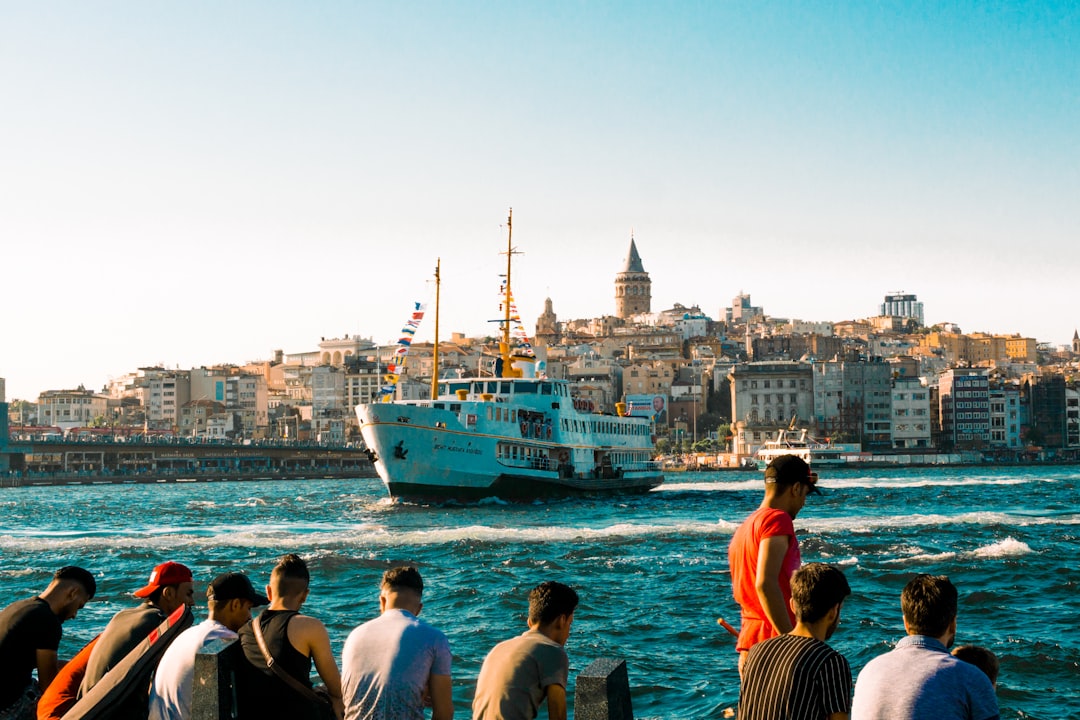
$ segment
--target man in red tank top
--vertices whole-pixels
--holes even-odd
[[[729,547],[729,562],[734,597],[741,609],[741,624],[737,645],[740,674],[749,648],[758,642],[791,631],[796,621],[790,607],[790,577],[801,564],[798,542],[794,531],[793,520],[804,505],[809,494],[820,492],[816,486],[817,477],[805,461],[794,455],[784,455],[774,459],[765,470],[765,495],[759,508],[746,519],[736,531]]]

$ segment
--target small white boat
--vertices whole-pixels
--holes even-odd
[[[764,469],[774,458],[788,454],[800,457],[812,467],[831,466],[841,466],[846,464],[845,449],[826,442],[819,442],[809,437],[806,428],[796,433],[790,430],[781,430],[777,438],[763,443],[754,455],[759,469]]]

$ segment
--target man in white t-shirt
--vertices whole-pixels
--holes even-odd
[[[163,656],[157,668],[150,694],[149,720],[187,720],[191,718],[192,692],[195,657],[200,650],[216,640],[238,638],[237,631],[251,619],[251,608],[268,604],[268,599],[255,591],[250,581],[244,574],[233,572],[219,575],[207,587],[209,618],[178,635]]]
[[[344,646],[342,656],[342,689],[346,720],[425,720],[425,704],[432,707],[431,720],[449,720],[453,715],[451,676],[451,653],[447,639],[442,632],[418,618],[422,608],[423,579],[414,567],[402,566],[385,571],[380,588],[380,616],[361,625],[351,632]]]

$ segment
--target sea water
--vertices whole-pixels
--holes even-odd
[[[296,551],[307,559],[314,577],[305,611],[325,621],[337,655],[350,629],[378,613],[378,583],[384,569],[402,563],[418,564],[426,584],[422,617],[448,634],[454,656],[453,691],[458,716],[466,718],[481,662],[491,645],[524,631],[528,590],[544,579],[571,583],[582,596],[568,647],[572,677],[599,657],[626,659],[636,718],[718,718],[739,699],[734,640],[716,621],[718,617],[737,625],[725,554],[734,529],[760,502],[763,486],[759,473],[735,472],[670,474],[662,487],[644,496],[509,504],[497,500],[467,505],[421,505],[390,501],[377,479],[85,486],[0,489],[0,606],[43,590],[55,568],[68,564],[84,565],[99,577],[99,594],[65,629],[59,654],[68,658],[104,626],[113,613],[136,602],[129,594],[145,582],[153,565],[171,558],[192,567],[203,594],[206,581],[226,569],[248,572],[261,587],[279,554]],[[1080,718],[1080,570],[1080,467],[1017,468],[986,467],[822,472],[823,496],[812,496],[796,521],[804,562],[827,561],[843,568],[853,590],[831,643],[848,658],[854,673],[904,635],[898,595],[913,573],[948,574],[961,591],[957,643],[986,645],[1001,658],[998,696],[1003,718]]]

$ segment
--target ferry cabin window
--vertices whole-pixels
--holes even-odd
[[[537,386],[535,383],[527,382],[515,382],[513,385],[515,394],[536,394],[537,390]]]
[[[541,383],[540,388],[541,394],[546,395],[552,395],[552,387],[550,383]]]

